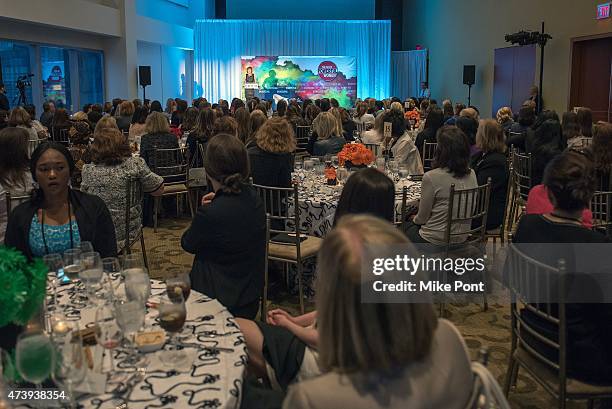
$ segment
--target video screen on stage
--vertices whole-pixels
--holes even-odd
[[[245,99],[256,96],[263,99],[272,99],[277,101],[281,98],[289,99],[294,98],[302,100],[307,99],[334,98],[339,101],[340,106],[348,108],[353,106],[357,95],[357,75],[356,58],[348,56],[244,56],[240,59],[242,63],[242,81]]]

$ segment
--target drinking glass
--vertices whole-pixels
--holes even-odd
[[[332,165],[336,168],[338,168],[339,164],[338,160],[338,156],[336,155],[332,155],[334,156],[331,156]]]
[[[55,345],[55,363],[52,373],[53,380],[64,389],[67,393],[71,408],[76,408],[77,406],[74,394],[74,386],[78,385],[84,380],[87,370],[87,366],[83,349],[81,333],[77,325],[69,332],[61,336],[52,338]]]
[[[303,162],[300,160],[296,160],[294,164],[294,167],[295,171],[298,171],[302,169],[303,167]]]
[[[307,159],[305,160],[304,161],[304,170],[307,171],[312,171],[313,167],[314,167],[314,163],[312,159]]]
[[[160,326],[171,336],[168,341],[169,349],[160,355],[160,360],[167,365],[174,365],[177,367],[181,366],[185,363],[187,356],[182,348],[178,347],[178,342],[175,337],[182,329],[186,319],[186,309],[184,300],[181,291],[175,287],[175,292],[171,295],[168,293],[162,297],[158,306],[159,313],[158,318]]]
[[[131,351],[127,361],[134,364],[138,363],[144,358],[138,355],[134,340],[136,334],[144,324],[145,316],[145,309],[143,304],[138,300],[131,301],[126,299],[117,299],[114,304],[114,310],[117,323],[124,335],[124,337],[129,343]]]
[[[122,268],[118,258],[114,257],[108,257],[102,259],[103,271],[105,275],[102,280],[102,296],[107,300],[113,300],[116,288],[115,286],[120,284],[120,280]]]
[[[150,296],[151,291],[150,280],[149,276],[145,268],[132,268],[124,270],[125,284],[125,290],[128,301],[139,301],[144,305]]]
[[[110,304],[104,304],[96,310],[95,318],[98,329],[96,335],[97,343],[105,349],[107,349],[110,360],[110,368],[109,373],[113,373],[115,370],[113,355],[113,351],[119,344],[123,336],[114,314],[115,312],[113,306]],[[100,372],[103,373],[103,365],[104,357],[103,355],[100,367]]]
[[[95,251],[91,242],[87,241],[83,241],[79,243],[78,249],[79,249],[84,253],[92,252]]]
[[[191,288],[191,283],[189,275],[190,274],[185,273],[166,279],[166,289],[169,296],[171,296],[176,293],[176,289],[177,287],[182,294],[183,299],[186,303],[189,297]]]
[[[64,266],[64,274],[74,283],[76,283],[83,268],[82,259],[81,260],[82,252],[80,249],[69,249],[64,252],[63,256]]]
[[[103,275],[103,267],[101,258],[99,253],[95,252],[88,252],[86,253],[82,253],[81,260],[82,260],[83,268],[79,274],[79,276],[86,289],[89,300],[94,302],[94,295],[98,288]]]
[[[348,178],[348,170],[345,168],[339,167],[341,168],[338,168],[336,173],[337,181],[340,183],[345,183]]]
[[[383,157],[380,157],[376,158],[376,167],[379,171],[384,172],[385,168],[385,158]]]
[[[17,370],[23,379],[36,385],[37,390],[42,390],[42,382],[48,378],[51,373],[54,366],[54,360],[53,345],[50,338],[40,329],[31,329],[18,336],[16,347],[16,366]]]
[[[405,178],[409,176],[409,172],[407,167],[405,166],[400,166],[399,169],[399,174],[400,178]]]

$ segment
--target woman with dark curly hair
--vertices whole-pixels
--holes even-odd
[[[234,316],[252,319],[256,316],[259,306],[259,299],[263,290],[266,237],[266,219],[264,206],[256,191],[248,182],[250,172],[247,152],[242,142],[235,135],[219,134],[211,138],[207,146],[204,164],[209,185],[213,191],[202,198],[202,204],[188,229],[183,234],[181,243],[183,250],[195,255],[191,276],[192,288],[220,301]]]

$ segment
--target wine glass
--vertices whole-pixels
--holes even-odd
[[[100,254],[96,252],[88,252],[86,253],[82,253],[81,257],[83,268],[79,274],[79,276],[86,289],[89,300],[94,301],[94,295],[99,285],[103,275],[103,267]]]
[[[121,259],[123,271],[128,270],[134,268],[145,268],[144,259],[140,253],[125,254]]]
[[[139,300],[144,305],[150,296],[151,292],[150,278],[145,268],[132,268],[124,270],[125,284],[125,291],[128,300],[133,301]]]
[[[40,328],[34,328],[23,333],[18,336],[16,347],[16,369],[23,379],[31,383],[35,384],[38,391],[42,390],[42,382],[48,378],[52,371],[54,366],[54,358],[53,345],[50,338]]]
[[[80,273],[83,267],[81,258],[82,252],[80,249],[69,249],[64,252],[63,256],[64,266],[64,274],[72,281],[70,282],[76,283],[79,277],[79,273]]]
[[[302,160],[296,160],[294,164],[294,167],[295,171],[298,171],[302,169],[303,168],[303,164]]]
[[[379,171],[384,172],[385,168],[385,158],[383,157],[380,157],[376,158],[376,167]]]
[[[307,171],[312,171],[314,164],[314,163],[311,159],[308,159],[304,160],[304,170]]]
[[[109,351],[110,363],[110,368],[109,373],[113,373],[115,370],[113,355],[113,349],[118,346],[123,336],[122,335],[121,330],[114,315],[114,310],[112,304],[104,304],[96,310],[95,318],[98,329],[96,335],[97,343]],[[103,373],[103,363],[104,357],[102,357],[102,362],[100,368],[100,372]]]
[[[338,168],[336,173],[337,181],[340,183],[345,183],[348,178],[348,170],[345,168],[341,168]]]
[[[139,356],[135,346],[134,339],[136,334],[144,324],[145,316],[145,309],[143,304],[138,299],[132,301],[125,299],[117,299],[114,304],[114,310],[117,323],[124,334],[124,338],[128,341],[131,351],[127,361],[131,363],[136,364],[144,358]]]
[[[74,395],[74,386],[79,384],[84,380],[87,370],[87,366],[83,350],[81,334],[77,324],[72,330],[60,336],[54,337],[53,341],[55,345],[55,363],[52,373],[53,380],[64,389],[66,390],[71,408],[77,407]]]
[[[122,268],[118,258],[114,257],[108,257],[102,259],[103,271],[105,273],[105,277],[103,277],[102,282],[103,292],[106,299],[113,299],[116,287],[114,286],[120,284],[120,280],[118,280],[121,275]]]
[[[173,293],[167,293],[162,297],[158,306],[159,313],[158,318],[160,326],[171,335],[168,341],[169,349],[160,355],[160,360],[167,365],[174,365],[178,367],[182,366],[187,360],[187,356],[182,348],[178,347],[178,340],[176,340],[176,336],[182,329],[186,319],[186,308],[181,289],[174,286]]]
[[[83,253],[87,253],[95,251],[93,246],[91,242],[87,241],[81,241],[78,247]]]
[[[332,157],[331,155],[331,159],[332,165],[336,168],[338,168],[339,164],[338,157],[337,155],[333,155]]]

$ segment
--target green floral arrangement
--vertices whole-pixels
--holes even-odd
[[[36,259],[29,263],[25,256],[17,250],[0,245],[0,312],[0,329],[10,323],[18,325],[25,325],[39,309],[44,299],[46,292],[46,284],[48,269],[41,259]]]

